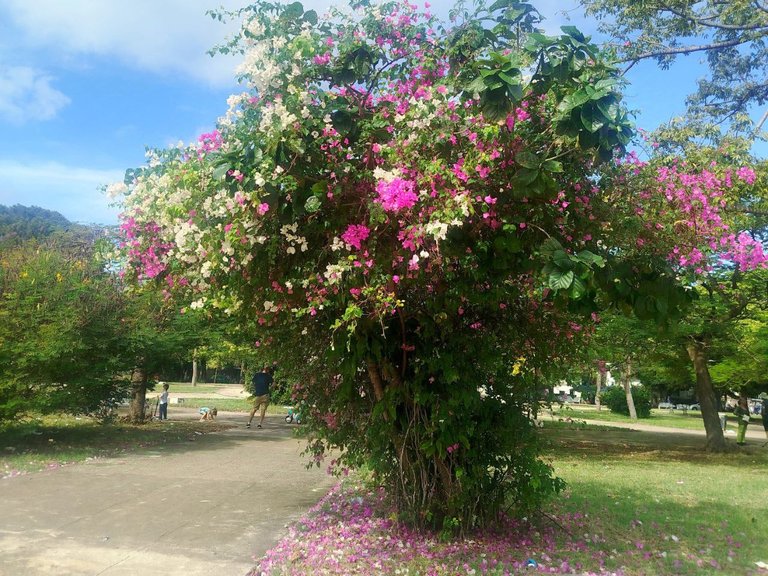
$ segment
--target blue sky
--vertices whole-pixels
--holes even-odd
[[[237,27],[213,21],[205,11],[220,6],[236,8],[248,3],[242,0],[1,0],[0,5],[0,167],[0,204],[34,205],[59,212],[74,222],[116,224],[118,209],[110,206],[100,187],[122,179],[125,169],[143,165],[145,147],[162,147],[195,140],[199,134],[212,130],[217,118],[226,111],[226,96],[243,90],[234,81],[235,58],[209,57],[206,51],[235,33]],[[626,93],[629,107],[642,109],[637,126],[650,130],[669,117],[683,112],[685,95],[695,88],[695,79],[704,72],[695,56],[686,58],[664,73],[648,62],[634,67]],[[589,34],[594,32],[594,22],[581,19],[573,1],[541,0],[533,2],[546,18],[546,32],[555,33],[561,24],[574,24]],[[433,10],[446,13],[449,0],[432,0]],[[303,3],[322,12],[328,1],[308,0]]]

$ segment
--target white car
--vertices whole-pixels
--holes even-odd
[[[658,404],[658,408],[661,409],[675,409],[675,405],[671,403],[667,402],[662,402]]]

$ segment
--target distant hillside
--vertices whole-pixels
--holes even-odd
[[[83,227],[73,223],[59,213],[34,206],[29,207],[20,205],[8,206],[0,205],[0,243],[5,243],[33,239],[44,239],[58,233],[76,231]]]

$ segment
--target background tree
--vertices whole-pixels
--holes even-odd
[[[709,68],[709,75],[698,81],[698,91],[688,97],[690,119],[707,124],[711,121],[730,123],[736,130],[751,136],[759,132],[768,117],[768,110],[761,110],[755,126],[749,116],[768,102],[768,4],[760,0],[737,0],[726,2],[715,0],[696,2],[685,0],[660,0],[637,2],[626,2],[618,0],[581,0],[587,15],[605,19],[600,29],[616,41],[615,47],[621,61],[632,63],[651,58],[666,70],[679,55],[705,54]]]
[[[13,247],[3,249],[0,259],[0,420],[7,420],[26,413],[47,413],[62,411],[83,414],[114,406],[123,398],[125,383],[119,377],[119,352],[121,340],[118,325],[122,309],[114,279],[92,255],[93,246],[84,251],[81,242],[70,245],[49,241],[28,240]]]
[[[642,227],[633,231],[638,245],[646,245],[648,232],[652,231],[656,250],[665,250],[677,267],[677,290],[683,289],[682,297],[692,301],[693,305],[685,316],[670,317],[666,323],[671,329],[669,335],[688,354],[695,374],[696,390],[707,434],[707,448],[713,450],[725,450],[725,443],[717,412],[717,398],[709,372],[709,357],[717,346],[728,342],[734,322],[751,315],[765,303],[766,292],[760,288],[766,265],[766,219],[761,207],[765,205],[765,165],[748,158],[744,141],[726,140],[716,147],[689,142],[681,144],[685,160],[668,151],[675,148],[660,147],[647,163],[638,160],[618,169],[619,182],[632,183],[626,190],[627,199],[650,198],[647,190],[660,185],[665,192],[654,200],[636,208],[647,220]],[[640,320],[653,320],[659,310],[666,313],[665,304],[654,297],[662,286],[633,301],[633,312]],[[753,161],[754,168],[733,168],[742,162]],[[627,178],[626,170],[631,171],[634,178]],[[616,289],[627,290],[618,282]]]
[[[188,360],[193,351],[199,349],[207,339],[209,324],[206,315],[192,311],[182,313],[177,305],[149,285],[138,289],[128,290],[123,293],[124,305],[123,315],[120,321],[123,338],[121,356],[124,369],[131,377],[129,419],[137,423],[144,422],[147,400],[147,391],[153,389],[163,371],[173,364]]]

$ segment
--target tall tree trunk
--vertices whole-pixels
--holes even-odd
[[[596,385],[595,404],[598,411],[601,411],[601,405],[600,396],[606,374],[603,370],[598,369],[597,374]]]
[[[146,392],[148,380],[148,376],[143,368],[135,368],[132,373],[131,380],[131,400],[129,410],[129,420],[134,423],[140,423],[144,422],[146,398]]]
[[[197,352],[196,348],[193,352],[192,369],[192,379],[191,384],[194,388],[197,384],[198,376],[198,365]]]
[[[717,409],[717,401],[708,367],[708,360],[705,340],[693,338],[686,345],[686,350],[693,363],[696,376],[696,391],[701,410],[702,418],[704,422],[707,440],[706,449],[712,452],[722,452],[726,450],[726,444]]]
[[[622,377],[630,418],[633,420],[637,420],[637,414],[632,394],[630,381],[632,372],[631,367],[631,360],[627,358],[623,371]]]

